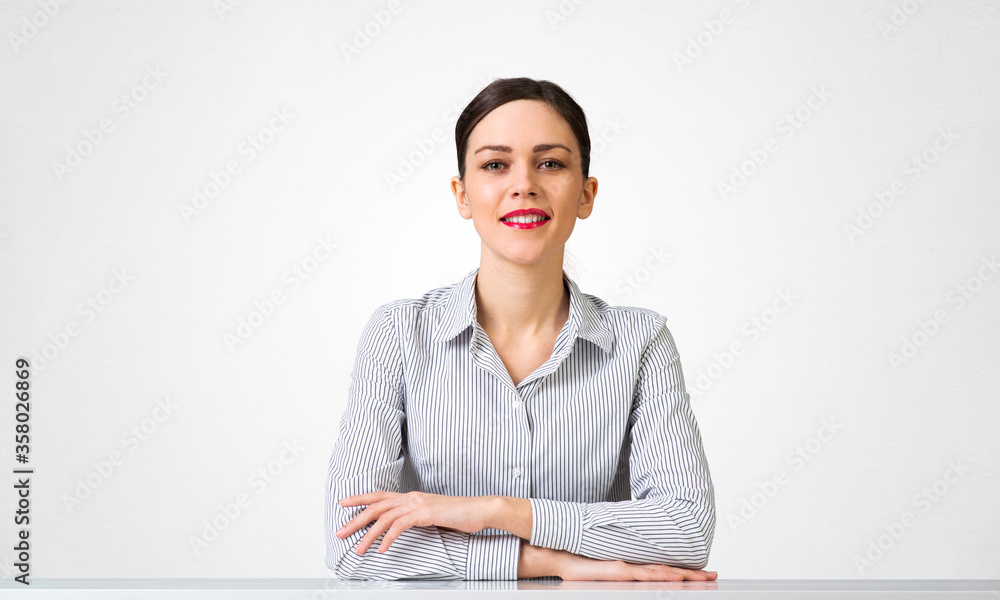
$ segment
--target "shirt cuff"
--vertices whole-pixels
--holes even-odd
[[[499,535],[483,535],[469,534],[468,556],[466,567],[466,580],[518,580],[518,566],[520,550],[520,538],[511,534]]]
[[[530,498],[532,513],[532,526],[530,540],[532,545],[567,551],[578,555],[581,541],[583,518],[581,506],[577,503],[537,498]]]

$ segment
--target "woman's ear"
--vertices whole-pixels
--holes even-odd
[[[472,218],[471,211],[462,178],[458,176],[453,176],[451,179],[451,190],[455,198],[457,207],[460,214],[463,218],[468,219]]]
[[[588,177],[584,182],[583,189],[581,193],[581,199],[577,214],[578,218],[585,219],[589,217],[592,212],[594,200],[596,196],[598,187],[598,180],[594,177]]]

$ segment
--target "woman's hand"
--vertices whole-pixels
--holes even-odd
[[[717,577],[717,573],[700,570],[693,570],[657,564],[636,564],[620,561],[592,559],[567,552],[559,551],[561,555],[557,560],[557,574],[564,580],[647,581],[714,581]]]
[[[416,526],[438,526],[463,532],[472,533],[488,527],[489,519],[496,507],[497,496],[462,497],[431,494],[416,491],[405,493],[378,491],[373,493],[351,496],[340,501],[342,507],[369,505],[360,514],[346,523],[336,534],[338,538],[346,538],[373,521],[373,525],[359,543],[355,551],[359,554],[364,554],[370,546],[382,533],[386,533],[377,551],[384,553],[403,531]]]

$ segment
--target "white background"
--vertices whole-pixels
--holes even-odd
[[[0,441],[0,565],[13,577],[14,361],[31,358],[32,577],[324,577],[323,484],[361,328],[378,305],[454,282],[479,265],[479,238],[454,207],[448,179],[457,172],[453,123],[469,99],[495,77],[527,76],[555,81],[586,110],[595,146],[591,173],[601,181],[592,217],[576,224],[567,269],[583,290],[614,304],[645,306],[666,315],[678,345],[717,490],[718,523],[709,566],[727,578],[1000,578],[999,441],[1000,277],[985,265],[1000,254],[998,194],[1000,150],[1000,8],[997,1],[687,2],[402,2],[393,14],[387,2],[246,2],[230,11],[210,2],[106,2],[51,4],[25,0],[2,3],[0,57]],[[208,545],[191,546],[214,520],[226,526]],[[284,299],[262,318],[254,308],[277,289]],[[195,214],[183,212],[199,190],[213,194]],[[898,181],[896,198],[878,206],[876,196]],[[237,337],[240,318],[256,323],[245,340]],[[245,149],[251,136],[267,142],[255,156]],[[220,508],[247,500],[233,520]],[[270,483],[254,474],[271,468]]]

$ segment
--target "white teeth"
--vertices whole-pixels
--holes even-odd
[[[521,216],[506,218],[506,221],[510,222],[519,223],[532,223],[541,221],[545,220],[545,217],[536,215],[531,215],[529,216]]]

